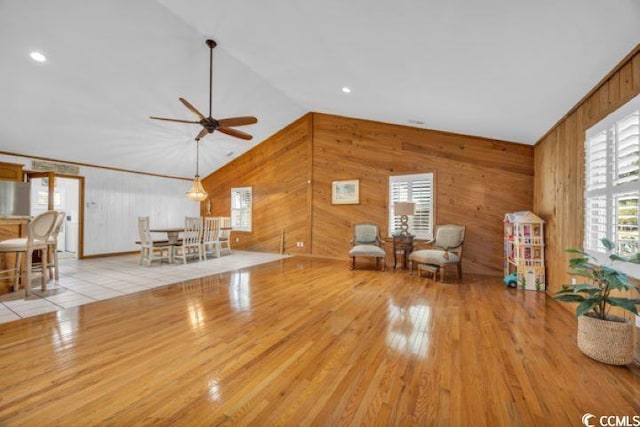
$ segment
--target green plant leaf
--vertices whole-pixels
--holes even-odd
[[[573,258],[569,260],[569,264],[570,268],[574,269],[583,268],[587,268],[586,266],[588,265],[589,259],[587,258]]]
[[[587,313],[592,310],[594,306],[596,306],[597,302],[591,299],[587,299],[582,302],[577,306],[576,311],[576,316],[578,317],[583,315]]]
[[[553,296],[553,298],[559,301],[566,302],[581,302],[585,301],[585,297],[581,295],[572,293],[558,293]]]
[[[608,284],[610,288],[620,290],[630,290],[632,287],[628,281],[627,275],[621,272],[610,267],[603,267],[603,278]]]
[[[601,241],[601,242],[603,245],[607,250],[607,251],[611,251],[613,250],[615,246],[614,245],[610,240],[606,238],[602,238]]]
[[[593,275],[591,271],[591,269],[574,269],[574,270],[568,273],[569,274],[586,278],[592,280],[593,280]]]
[[[599,287],[592,284],[586,283],[579,283],[581,284],[574,285],[573,288],[573,292],[576,293],[586,293],[592,296],[602,293],[603,289]]]
[[[622,298],[610,297],[606,299],[606,302],[612,306],[620,307],[625,310],[629,311],[637,315],[638,315],[638,311],[635,303],[627,298]]]
[[[640,264],[640,252],[639,252],[627,258],[627,262],[638,264]]]
[[[612,254],[608,256],[611,261],[617,261],[628,262],[629,260],[629,259],[616,254]]]
[[[565,249],[564,252],[569,253],[575,253],[583,255],[586,257],[590,257],[590,255],[584,251],[578,249],[572,248],[568,249]]]

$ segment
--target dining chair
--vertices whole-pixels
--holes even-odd
[[[173,259],[177,258],[182,259],[185,265],[188,257],[197,255],[199,260],[203,260],[202,244],[203,228],[202,217],[187,217],[185,220],[185,227],[182,238],[182,242],[180,244],[173,246]]]
[[[138,217],[138,230],[140,249],[141,250],[139,263],[140,265],[145,264],[150,266],[154,260],[160,260],[161,262],[166,259],[171,262],[172,248],[167,241],[155,241],[151,238],[149,217]]]
[[[223,244],[230,255],[232,253],[230,245],[232,228],[231,227],[231,217],[219,217],[220,221],[220,232],[219,241],[220,249],[222,249]]]
[[[42,213],[29,222],[27,226],[26,237],[5,240],[0,242],[0,253],[16,253],[16,261],[15,268],[4,270],[0,273],[13,273],[12,277],[14,278],[14,283],[13,290],[18,291],[20,278],[23,282],[25,291],[25,297],[29,296],[32,290],[31,281],[33,272],[39,269],[42,273],[41,280],[41,288],[44,292],[49,278],[47,264],[48,266],[48,241],[54,229],[58,213],[52,210]],[[34,264],[32,259],[34,250],[42,252],[42,262],[40,266]],[[25,257],[25,271],[22,270],[22,260],[23,254]]]
[[[218,217],[204,217],[204,227],[202,245],[202,253],[205,260],[207,259],[207,254],[211,254],[220,257],[220,218]]]

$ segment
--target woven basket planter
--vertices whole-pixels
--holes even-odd
[[[623,365],[631,363],[634,357],[633,334],[633,325],[627,320],[623,318],[615,316],[609,316],[617,321],[602,320],[586,315],[578,317],[578,333],[577,340],[578,348],[586,355],[596,360],[607,364],[616,365]]]

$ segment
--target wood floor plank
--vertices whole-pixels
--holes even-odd
[[[499,278],[467,275],[464,280],[441,283],[399,271],[349,270],[347,262],[307,258],[293,258],[229,273],[225,273],[0,325],[0,425],[10,425],[343,425],[579,425],[583,413],[629,415],[640,414],[640,367],[612,367],[590,360],[576,349],[576,319],[545,294],[504,288]]]

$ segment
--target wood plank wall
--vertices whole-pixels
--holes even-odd
[[[253,186],[253,233],[233,232],[232,239],[239,238],[241,242],[232,244],[238,248],[268,251],[278,251],[280,231],[286,229],[286,252],[348,259],[353,222],[371,221],[380,224],[383,233],[387,233],[387,210],[388,176],[434,171],[436,184],[436,223],[454,223],[468,225],[464,261],[465,272],[502,274],[502,221],[504,213],[533,208],[533,147],[501,141],[316,113],[310,113],[227,165],[205,178],[203,183],[212,200],[212,215],[229,215],[229,188],[236,186]],[[344,179],[360,179],[360,205],[331,205],[331,181]],[[305,248],[295,247],[297,241],[305,242]]]
[[[296,242],[308,242],[310,229],[308,206],[310,202],[310,170],[312,126],[312,114],[307,114],[244,154],[217,171],[203,179],[203,186],[210,195],[212,216],[230,216],[230,188],[252,186],[253,207],[252,212],[252,232],[232,232],[233,248],[272,252],[279,252],[281,231],[285,229],[285,253],[309,253],[311,246],[307,244],[302,248],[296,247]],[[206,215],[206,201],[201,206],[201,214]]]
[[[387,236],[388,176],[432,171],[435,175],[435,224],[462,224],[467,226],[463,260],[464,271],[485,274],[501,274],[503,255],[503,217],[506,212],[531,209],[533,193],[533,150],[531,146],[450,133],[322,114],[314,114],[313,169],[313,255],[347,258],[353,222],[372,222],[380,224],[383,236]],[[359,178],[361,205],[331,205],[331,181]]]
[[[584,136],[587,129],[621,106],[640,92],[640,52],[637,46],[611,73],[535,145],[534,211],[546,221],[545,238],[546,242],[547,290],[551,294],[559,290],[563,283],[570,283],[570,277],[567,273],[568,256],[564,252],[565,248],[582,247],[583,242],[584,210],[583,196],[584,192]]]

